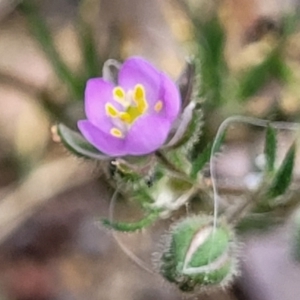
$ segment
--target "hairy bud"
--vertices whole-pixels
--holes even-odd
[[[212,219],[206,216],[193,216],[180,221],[172,227],[169,234],[164,243],[164,251],[160,254],[159,271],[168,281],[177,285],[179,289],[185,292],[191,292],[206,287],[220,285],[226,285],[233,277],[237,272],[235,253],[233,243],[233,235],[231,230],[223,221],[214,229]]]

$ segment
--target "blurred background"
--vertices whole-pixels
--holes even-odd
[[[57,300],[80,299],[127,300],[182,299],[178,291],[169,286],[155,273],[150,273],[133,263],[117,244],[111,232],[101,227],[99,217],[108,215],[112,189],[105,181],[101,165],[73,157],[58,143],[51,128],[60,121],[75,129],[77,120],[83,118],[83,95],[86,79],[101,75],[103,62],[109,58],[121,60],[133,55],[144,56],[176,80],[184,68],[187,57],[194,57],[199,63],[198,76],[200,80],[199,94],[202,98],[205,124],[199,144],[205,144],[213,138],[219,125],[225,118],[234,114],[241,114],[274,120],[299,121],[300,111],[300,47],[299,0],[150,0],[0,0],[0,300]],[[265,233],[244,235],[240,277],[231,288],[199,295],[196,299],[241,300],[299,300],[300,265],[288,258],[286,245],[288,222]],[[262,147],[262,136],[246,126],[240,126],[229,136],[229,144],[218,165],[223,176],[233,181],[250,172],[257,149]],[[166,224],[163,222],[148,231],[132,235],[117,235],[151,266],[151,252]],[[119,219],[135,217],[135,209],[125,211],[125,203],[119,203],[117,212]],[[280,138],[280,149],[287,149],[292,137],[285,133]],[[299,174],[299,162],[294,173]]]

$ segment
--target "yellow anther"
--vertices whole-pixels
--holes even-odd
[[[118,110],[112,105],[109,103],[108,102],[105,106],[106,114],[111,117],[117,117],[119,114]]]
[[[120,119],[124,122],[130,124],[132,120],[131,115],[127,112],[121,112],[119,115]]]
[[[160,112],[163,107],[163,102],[159,100],[155,105],[154,108],[156,112]]]
[[[135,86],[134,91],[134,98],[135,100],[144,99],[145,97],[145,92],[144,87],[140,84],[139,84]]]
[[[148,107],[148,104],[145,97],[145,91],[143,86],[139,84],[135,86],[134,92],[133,99],[137,106],[137,108],[140,114],[144,114]]]
[[[148,104],[146,100],[146,96],[144,86],[138,83],[133,90],[129,90],[125,92],[122,87],[118,86],[113,89],[113,99],[118,102],[124,107],[124,111],[118,111],[113,105],[109,103],[105,106],[106,110],[106,114],[111,117],[116,118],[125,123],[130,125],[134,123],[136,119],[140,117],[141,115],[145,114],[148,108]],[[121,131],[116,128],[111,129],[111,134],[117,137],[122,137],[123,135]]]
[[[113,128],[110,130],[110,134],[118,138],[122,138],[123,137],[123,133],[118,129],[117,128]]]
[[[126,95],[124,90],[120,87],[115,87],[113,90],[113,96],[114,100],[118,102],[125,107],[129,106],[128,105],[126,98]]]
[[[114,97],[119,99],[123,99],[125,98],[125,94],[124,90],[120,87],[115,87],[113,91],[113,93]]]

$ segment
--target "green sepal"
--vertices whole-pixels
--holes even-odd
[[[176,83],[179,88],[180,93],[182,101],[182,107],[185,108],[190,102],[194,100],[195,96],[195,92],[198,86],[199,85],[197,81],[196,70],[196,64],[194,59],[191,60],[186,62],[186,64],[185,68],[179,77]]]
[[[183,146],[189,149],[197,142],[201,132],[202,126],[202,111],[199,103],[191,102],[184,110],[181,116],[181,120],[182,124],[180,124],[173,136],[166,144],[164,148],[169,150],[178,149]]]
[[[290,184],[292,179],[292,175],[294,167],[296,149],[296,145],[292,144],[282,163],[280,167],[277,171],[271,184],[267,192],[267,198],[271,199],[279,196],[284,194],[288,188]]]
[[[264,153],[266,161],[266,165],[265,170],[266,174],[273,174],[274,170],[275,161],[276,157],[277,147],[277,141],[276,132],[274,128],[271,127],[273,126],[268,126],[267,128],[265,142],[265,146]]]
[[[202,152],[198,154],[198,155],[192,162],[192,166],[190,174],[191,179],[196,179],[198,174],[209,161],[211,157],[211,155],[215,155],[218,151],[219,152],[223,143],[224,142],[226,133],[224,132],[216,142],[215,146],[214,153],[212,153],[212,148],[214,143],[210,143],[206,146]]]
[[[153,212],[152,210],[152,212],[142,219],[136,222],[121,222],[113,221],[106,219],[102,219],[102,224],[107,228],[122,232],[134,232],[142,229],[147,227],[151,225],[157,220],[159,216],[159,212],[157,211]]]
[[[137,190],[133,191],[132,197],[133,201],[141,204],[145,210],[146,210],[150,209],[150,205],[154,202],[154,200],[148,192],[149,188],[150,187],[145,187],[139,186],[139,188]]]
[[[203,114],[200,103],[196,103],[196,105],[194,109],[192,119],[188,127],[184,136],[180,142],[176,145],[177,148],[182,146],[182,149],[183,147],[185,153],[187,153],[191,152],[194,146],[198,141],[202,131],[203,125]]]
[[[118,176],[119,176],[120,179],[125,182],[137,182],[141,179],[141,175],[128,164],[124,160],[120,161],[121,160],[116,160],[111,162],[112,165],[115,165],[115,177]]]
[[[74,131],[69,128],[63,124],[59,124],[58,126],[57,124],[57,133],[61,139],[61,141],[63,144],[69,151],[78,156],[92,159],[101,160],[107,160],[111,158],[98,150],[85,140],[83,136],[77,132]]]

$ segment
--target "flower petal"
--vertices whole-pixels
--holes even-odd
[[[148,62],[141,58],[137,57],[133,57],[125,61],[122,66],[119,73],[118,81],[119,85],[123,87],[126,90],[133,90],[136,85],[140,84],[144,86],[146,93],[146,98],[148,103],[150,107],[153,107],[158,100],[160,90],[161,82],[160,72],[153,66]]]
[[[85,92],[85,112],[88,120],[97,127],[106,132],[110,131],[111,125],[111,118],[106,115],[105,106],[106,102],[113,102],[113,93],[112,93],[114,86],[111,82],[106,81],[101,78],[92,78],[87,81]],[[119,110],[118,103],[114,103],[117,109]]]
[[[168,76],[163,73],[161,73],[161,82],[162,84],[160,93],[160,97],[163,102],[164,108],[162,112],[165,116],[167,118],[172,122],[176,119],[181,109],[181,101],[180,97],[179,90],[175,84]]]
[[[167,138],[171,126],[171,122],[166,119],[156,115],[151,115],[139,118],[129,131],[126,137],[126,152],[130,155],[140,155],[147,154],[153,152],[158,149],[163,145]]]
[[[78,127],[83,135],[91,144],[102,152],[112,157],[122,156],[126,155],[126,139],[117,138],[108,133],[101,130],[95,126],[90,122],[86,120],[78,121]]]

